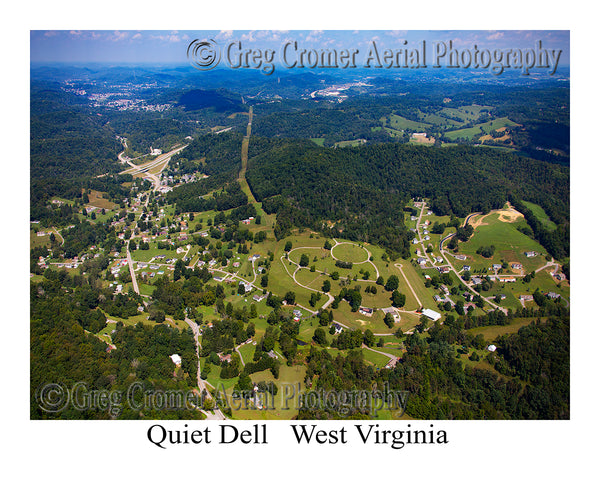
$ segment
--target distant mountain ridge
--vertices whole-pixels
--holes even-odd
[[[206,90],[196,89],[187,92],[182,95],[178,102],[178,106],[182,106],[186,110],[198,110],[206,108],[215,108],[216,112],[237,111],[245,108],[239,96],[231,93],[224,89],[216,90]]]

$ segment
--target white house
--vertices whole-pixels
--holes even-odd
[[[171,359],[176,366],[181,366],[182,359],[181,359],[180,355],[176,354],[174,354],[170,356]]]

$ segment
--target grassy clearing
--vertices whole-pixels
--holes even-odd
[[[421,122],[414,121],[398,115],[393,114],[388,118],[385,117],[381,119],[384,127],[389,127],[395,130],[402,131],[406,129],[417,130],[423,130],[430,126],[429,124]]]
[[[352,140],[349,140],[337,142],[334,145],[334,147],[341,147],[339,148],[346,147],[353,147],[361,145],[366,143],[366,139],[356,139]]]
[[[335,245],[331,250],[331,254],[333,255],[338,259],[345,262],[360,263],[367,261],[369,258],[368,252],[362,246],[352,243],[344,243],[346,242]]]
[[[466,331],[475,335],[482,334],[486,341],[494,341],[496,338],[505,334],[512,334],[517,333],[520,328],[536,321],[536,319],[530,318],[516,318],[508,325],[496,325],[474,328]],[[547,320],[547,318],[540,319],[544,324]]]
[[[446,132],[445,135],[448,139],[453,140],[460,138],[466,138],[470,139],[479,134],[488,134],[492,131],[502,127],[518,125],[506,117],[502,117],[494,120],[476,125],[472,127]]]
[[[96,207],[100,209],[112,210],[118,205],[103,197],[107,193],[94,190],[91,190],[89,194],[89,202],[87,205]]]
[[[523,203],[543,225],[546,229],[553,230],[557,228],[557,226],[548,216],[542,207],[536,204],[529,202],[523,201]]]
[[[310,138],[310,140],[314,142],[316,144],[322,147],[324,146],[324,138]]]
[[[542,266],[545,262],[546,251],[539,243],[517,230],[517,226],[526,224],[524,220],[511,223],[501,221],[499,212],[485,216],[482,224],[477,227],[472,237],[467,242],[459,244],[460,253],[471,256],[473,260],[471,264],[474,269],[488,268],[493,263],[501,263],[502,258],[510,263],[517,262],[522,264],[526,273]],[[485,258],[475,253],[480,247],[495,245],[495,254],[490,258]],[[524,251],[537,251],[540,255],[530,258],[525,257]]]

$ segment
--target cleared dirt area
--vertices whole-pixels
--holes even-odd
[[[519,212],[509,203],[507,203],[508,208],[504,209],[494,210],[487,214],[482,216],[478,216],[473,219],[469,220],[469,225],[472,225],[474,229],[480,226],[485,225],[489,225],[483,220],[490,215],[498,213],[500,221],[508,223],[513,223],[517,221],[521,218],[523,218],[523,214]]]

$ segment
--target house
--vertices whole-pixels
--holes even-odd
[[[448,295],[449,294],[449,290],[447,286],[445,285],[441,285],[440,289],[444,292],[444,294]]]
[[[425,265],[426,263],[426,259],[421,257],[417,259],[417,263],[420,265]]]
[[[449,273],[450,270],[449,267],[445,266],[441,267],[438,267],[438,269],[439,273],[443,274],[445,273]]]
[[[420,241],[416,238],[414,238],[412,242],[414,244],[418,244],[419,242]]]
[[[333,323],[333,325],[335,329],[335,334],[338,334],[342,332],[343,328],[342,326],[336,323]]]
[[[487,350],[490,352],[495,352],[496,350],[496,346],[492,344],[487,347]]]
[[[522,264],[518,263],[513,263],[512,265],[511,263],[511,268],[514,269],[519,270],[523,269],[523,268]]]
[[[535,257],[537,254],[537,252],[533,251],[528,251],[524,253],[527,258]]]
[[[493,270],[500,270],[502,267],[502,265],[500,264],[493,264],[492,267]]]
[[[182,360],[179,354],[173,354],[169,356],[173,362],[176,366],[181,366]]]
[[[516,282],[516,278],[514,277],[499,277],[498,280],[503,283],[511,283]]]
[[[261,295],[262,296],[256,295],[255,295],[252,297],[254,301],[258,302],[262,301],[265,297]]]
[[[433,301],[439,302],[443,302],[441,301],[445,300],[438,295],[434,295],[433,299],[435,300]]]
[[[471,270],[471,266],[469,265],[463,265],[463,271],[469,271]]]
[[[387,315],[388,313],[391,314],[395,322],[399,322],[400,320],[400,315],[397,310],[393,307],[386,307],[388,308],[383,308],[381,309],[383,313]]]
[[[552,299],[557,299],[561,297],[561,295],[554,292],[549,292],[546,294],[547,298]]]
[[[467,256],[462,254],[458,254],[460,255],[455,255],[455,257],[457,260],[461,260],[462,261],[467,260]]]
[[[422,311],[422,315],[433,321],[437,321],[441,318],[441,314],[437,312],[430,309],[423,309]]]
[[[533,295],[532,295],[526,294],[528,295],[520,295],[519,299],[522,301],[529,301],[533,300]]]
[[[482,279],[479,277],[474,277],[473,276],[472,281],[474,285],[478,285],[482,284]]]
[[[233,265],[233,267],[238,268],[236,267],[240,267],[241,263],[240,265],[240,262],[234,262]]]
[[[425,274],[424,277],[426,280],[430,280],[432,278],[427,274]]]
[[[372,308],[364,307],[360,306],[362,307],[359,307],[359,313],[360,313],[366,316],[372,316],[373,312],[373,310]]]
[[[439,256],[435,258],[436,262],[441,263],[443,263],[443,258]]]
[[[217,276],[213,276],[213,279],[218,282],[222,282],[223,281],[223,277]]]
[[[231,361],[231,354],[224,355],[222,354],[218,354],[219,358],[221,362],[225,362],[230,363]]]

